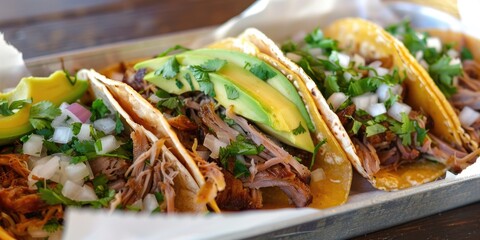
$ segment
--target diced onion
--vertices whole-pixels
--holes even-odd
[[[376,61],[372,62],[367,66],[374,68],[376,68],[381,67],[382,63],[382,62],[378,60]]]
[[[157,103],[162,99],[160,98],[155,94],[151,94],[148,99],[149,101],[149,102],[157,104],[155,103]]]
[[[143,200],[141,199],[139,199],[136,201],[131,205],[130,205],[132,208],[141,209],[143,208]]]
[[[469,127],[480,118],[480,113],[471,108],[467,106],[462,109],[462,110],[459,114],[459,119],[463,127]]]
[[[355,105],[357,109],[361,109],[366,111],[369,106],[378,102],[378,96],[372,93],[365,93],[365,94],[355,97],[352,98],[352,100]]]
[[[68,180],[67,180],[64,185],[62,191],[63,196],[75,201],[93,201],[98,199],[94,191],[90,186],[86,185],[82,186],[72,181]]]
[[[211,151],[210,157],[217,159],[219,155],[219,151],[220,147],[226,147],[228,144],[221,141],[211,134],[207,134],[205,137],[203,145],[208,149]]]
[[[154,210],[159,207],[158,201],[154,195],[150,193],[146,195],[143,200],[143,206],[142,210],[146,212],[150,213]]]
[[[52,141],[57,143],[64,144],[65,144],[71,141],[73,136],[73,132],[71,128],[67,127],[59,127],[55,129],[52,139]]]
[[[415,53],[415,57],[417,61],[419,61],[423,59],[423,54],[424,56],[423,51],[418,51]]]
[[[209,159],[210,151],[197,151],[197,154],[203,159],[207,160]]]
[[[400,122],[402,122],[402,113],[404,113],[408,116],[411,110],[411,107],[403,103],[395,102],[388,110],[387,112],[389,116]]]
[[[449,65],[457,65],[461,64],[461,60],[458,58],[452,58],[449,63]]]
[[[67,114],[62,112],[62,114],[54,118],[51,123],[51,126],[55,128],[63,126],[64,127],[68,126],[69,125],[64,122],[66,121],[68,116]]]
[[[44,137],[39,135],[33,134],[32,133],[28,141],[23,144],[23,153],[28,155],[33,156],[39,157],[41,154],[43,146],[43,143]]]
[[[357,54],[355,54],[352,59],[353,62],[355,62],[355,67],[359,68],[357,67],[361,66],[365,66],[365,59],[361,56]]]
[[[70,117],[70,114],[69,113],[73,114],[80,122],[84,123],[88,121],[90,119],[91,113],[90,111],[78,103],[73,103],[65,109],[68,113],[67,113]]]
[[[28,225],[27,231],[30,237],[36,239],[44,239],[49,237],[49,232],[40,227],[34,226],[33,224],[29,226]]]
[[[428,69],[429,68],[429,64],[423,59],[419,61],[420,65],[422,65],[423,68]]]
[[[401,94],[403,90],[401,86],[402,85],[395,84],[397,85],[390,86],[386,84],[381,84],[377,89],[376,93],[380,102],[383,102],[387,100],[390,96],[390,92],[395,95],[399,95]]]
[[[313,182],[317,182],[325,179],[326,177],[324,170],[321,168],[317,168],[317,169],[311,172],[311,179]]]
[[[117,141],[113,135],[108,135],[104,137],[103,137],[100,139],[99,139],[101,143],[101,150],[97,148],[97,144],[95,144],[95,149],[97,154],[106,154],[113,151],[117,149],[120,145]]]
[[[52,178],[59,169],[59,162],[60,158],[58,156],[54,156],[44,164],[40,164],[34,167],[31,172],[32,175],[41,178],[45,179],[49,179]]]
[[[82,124],[82,125],[78,134],[77,133],[77,137],[80,141],[91,140],[90,129],[91,124]]]
[[[379,115],[383,114],[387,112],[385,105],[382,103],[377,103],[369,106],[366,111],[373,117],[375,117]]]
[[[115,130],[116,124],[114,120],[110,118],[102,118],[102,119],[95,120],[93,124],[94,128],[103,132],[106,134],[110,134]]]
[[[323,54],[323,53],[322,49],[318,48],[313,48],[309,50],[309,52],[311,55],[316,57],[324,55]]]
[[[69,106],[71,105],[66,102],[63,102],[59,107],[60,110],[62,110],[62,112]]]
[[[286,55],[286,57],[290,59],[295,62],[298,62],[303,58],[299,55],[294,53],[288,52]]]
[[[348,68],[350,61],[350,56],[347,55],[342,53],[338,53],[338,55],[339,65],[343,67],[344,68]]]
[[[454,49],[450,49],[447,51],[447,55],[453,59],[453,58],[457,58],[459,57],[459,53]]]
[[[426,41],[426,44],[428,48],[433,48],[438,52],[440,52],[442,49],[442,45],[440,39],[435,37],[428,37]]]
[[[336,111],[341,105],[343,103],[348,99],[348,95],[347,97],[343,92],[335,92],[328,98],[327,103],[332,106],[334,111]]]
[[[83,181],[85,177],[89,176],[89,172],[87,166],[83,163],[79,163],[77,164],[69,164],[65,169],[65,173],[68,179],[69,180],[74,182],[78,184],[83,184]]]
[[[350,81],[352,78],[352,74],[348,72],[345,71],[343,74],[343,78],[344,77],[346,81]]]

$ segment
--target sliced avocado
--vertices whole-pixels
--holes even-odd
[[[247,70],[234,64],[227,62],[220,70],[214,73],[209,73],[210,80],[213,84],[216,100],[225,107],[234,106],[234,112],[251,120],[264,130],[287,144],[312,152],[315,148],[309,132],[305,131],[299,133],[295,131],[300,126],[303,128],[307,126],[305,120],[300,113],[297,107],[289,100],[267,83],[259,79]],[[156,85],[169,93],[178,94],[194,90],[200,90],[200,86],[197,80],[193,77],[188,66],[204,64],[210,58],[199,55],[192,55],[182,54],[175,57],[181,65],[179,73],[175,79],[166,79],[160,74],[153,72],[148,73],[144,79]],[[149,61],[139,64],[140,68],[145,67],[151,69],[155,66],[162,66],[161,62],[166,63],[169,59],[163,59],[163,61]],[[234,88],[239,95],[234,99],[229,99],[226,88]],[[175,83],[177,80],[183,83],[179,85]],[[189,77],[185,77],[187,73]]]
[[[23,78],[16,87],[16,88],[9,92],[5,93],[0,93],[0,99],[6,99],[10,102],[17,100],[31,99],[32,103],[26,105],[13,115],[7,116],[0,116],[0,146],[9,143],[33,130],[33,128],[29,121],[31,105],[43,101],[49,101],[58,106],[63,102],[73,102],[80,98],[88,88],[88,80],[77,79],[74,83],[69,80],[63,71],[56,71],[48,77],[29,77]]]
[[[316,129],[315,128],[313,123],[303,101],[298,93],[297,89],[293,85],[281,72],[263,61],[255,57],[238,51],[218,49],[200,49],[186,52],[176,55],[178,61],[183,65],[201,64],[207,59],[213,59],[217,58],[226,60],[230,63],[242,68],[260,66],[265,68],[269,71],[273,73],[274,76],[265,80],[270,85],[278,91],[285,97],[294,103],[299,110],[302,116],[306,121],[308,129],[312,132]],[[157,58],[139,63],[134,67],[137,69],[144,68],[157,69],[165,63],[169,58]],[[203,58],[193,57],[191,55],[203,56]]]

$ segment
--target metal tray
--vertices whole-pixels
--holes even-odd
[[[262,239],[267,238],[310,239],[314,238],[331,239],[347,238],[388,227],[474,202],[480,200],[480,192],[477,187],[480,183],[480,175],[461,178],[445,179],[397,192],[385,192],[362,188],[358,188],[363,180],[358,177],[354,178],[354,186],[349,200],[345,205],[320,211],[311,211],[306,214],[273,224],[262,223],[247,230],[234,228],[207,238],[223,239],[228,238],[243,238]],[[83,68],[94,68],[99,69],[120,61],[130,60],[142,57],[148,57],[175,44],[179,44],[187,46],[196,46],[214,39],[204,36],[217,37],[234,36],[242,30],[243,19],[248,19],[255,14],[245,15],[233,20],[220,28],[207,28],[121,43],[82,50],[29,59],[25,62],[33,75],[47,75],[52,72],[63,67],[72,70]],[[424,27],[448,28],[458,30],[462,28],[452,16],[429,8],[411,4],[394,2],[386,5],[396,15],[402,17],[408,16],[417,27]],[[269,35],[270,31],[275,40],[280,41],[286,35],[279,35],[266,25],[257,26]],[[327,17],[323,24],[328,23],[333,18]],[[201,238],[201,232],[195,237]]]

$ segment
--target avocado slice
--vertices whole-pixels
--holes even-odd
[[[287,144],[312,152],[315,148],[309,132],[305,129],[307,122],[303,117],[296,105],[267,83],[257,77],[252,73],[246,69],[228,61],[223,67],[216,72],[212,72],[208,73],[213,86],[215,98],[220,104],[226,107],[232,105],[234,106],[234,112],[254,122],[265,131]],[[211,58],[200,55],[190,54],[182,54],[174,56],[180,65],[179,72],[175,79],[167,79],[163,76],[154,72],[150,72],[145,76],[145,80],[151,82],[169,93],[180,94],[194,90],[200,90],[200,86],[197,80],[193,76],[188,66],[199,65],[203,64]],[[136,65],[136,68],[141,68],[156,69],[160,68],[170,60],[172,56],[159,59],[149,60]],[[227,92],[227,88],[233,89],[239,95],[234,99],[230,99]],[[180,81],[183,84],[177,84],[176,81]],[[299,128],[305,131],[298,131]]]
[[[17,100],[31,99],[32,103],[26,105],[11,116],[0,116],[0,146],[9,143],[33,130],[33,128],[29,121],[31,105],[43,101],[49,101],[58,106],[64,102],[72,103],[78,99],[84,94],[88,87],[88,80],[77,79],[74,83],[69,80],[64,71],[56,71],[48,77],[29,77],[23,78],[16,87],[16,88],[9,92],[5,93],[0,93],[0,99],[5,99],[11,102]]]
[[[183,65],[196,64],[200,64],[207,59],[222,59],[226,60],[230,63],[242,68],[250,68],[250,73],[255,72],[255,69],[259,70],[261,75],[263,71],[271,72],[273,76],[263,80],[265,81],[284,96],[296,105],[306,122],[308,129],[312,132],[316,130],[304,103],[295,87],[280,71],[261,60],[253,56],[238,51],[219,49],[199,49],[190,51],[177,55],[177,60],[183,63]],[[147,68],[157,69],[165,63],[166,58],[158,58],[140,63],[135,66],[136,69]],[[190,55],[202,56],[205,58],[193,58],[194,62],[188,61],[191,60]],[[179,59],[183,59],[188,62],[183,62]],[[202,60],[202,62],[197,62],[198,60]]]

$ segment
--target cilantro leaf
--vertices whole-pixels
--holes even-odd
[[[78,122],[74,122],[72,125],[72,131],[74,135],[78,135],[81,129],[82,125],[82,123]]]
[[[309,168],[309,170],[312,170],[317,154],[321,146],[323,146],[327,141],[327,139],[325,138],[323,139],[321,140],[323,141],[321,141],[316,145],[315,146],[312,157]]]
[[[246,70],[247,69],[253,74],[260,79],[264,81],[265,81],[274,77],[278,74],[277,73],[271,69],[272,68],[265,63],[263,62],[259,64],[252,65],[248,63],[245,66]]]
[[[175,82],[176,85],[178,89],[182,89],[184,85],[180,80],[176,79]]]
[[[445,96],[448,98],[456,92],[456,88],[453,84],[453,77],[461,75],[462,71],[461,65],[459,64],[450,65],[450,57],[444,55],[433,64],[428,69],[430,75]]]
[[[226,94],[228,99],[233,100],[237,99],[238,97],[239,99],[239,93],[237,89],[236,88],[236,87],[229,85],[226,84],[224,85]]]
[[[190,90],[193,91],[195,89],[190,75],[191,74],[185,73],[184,77],[185,79],[188,83],[190,87]]]
[[[372,124],[374,125],[367,126],[366,129],[367,137],[368,137],[382,133],[386,131],[387,129],[387,128],[380,124]]]
[[[225,147],[220,147],[219,154],[219,158],[224,167],[227,167],[227,162],[228,158],[233,157],[239,155],[256,155],[263,151],[264,150],[264,146],[262,145],[258,146],[249,140],[244,136],[240,134],[238,134],[236,140],[235,140]]]
[[[69,206],[70,205],[79,205],[78,203],[74,201],[63,196],[61,192],[63,187],[61,184],[57,184],[55,188],[49,189],[51,188],[39,188],[39,197],[49,205],[54,205],[61,204]]]
[[[201,91],[208,95],[212,97],[215,97],[215,93],[214,91],[213,84],[210,80],[209,73],[202,68],[202,67],[198,65],[193,65],[195,66],[188,66],[191,71],[194,77],[196,78],[199,85]]]
[[[56,218],[51,218],[44,224],[43,229],[44,230],[49,233],[53,233],[61,229],[61,225],[58,219]]]
[[[464,47],[466,46],[462,47],[460,54],[461,55],[461,59],[462,61],[465,60],[473,60],[473,55],[471,51],[466,47]]]
[[[92,106],[90,110],[92,114],[90,118],[91,121],[94,121],[101,118],[104,118],[106,115],[111,113],[110,111],[104,103],[102,99],[95,99],[97,100],[93,101]]]
[[[292,133],[295,135],[297,135],[302,134],[306,132],[305,128],[302,126],[301,122],[300,122],[298,127],[294,129],[293,129]]]
[[[17,100],[13,101],[9,106],[9,104],[8,100],[4,99],[0,99],[0,116],[9,116],[14,114],[15,113],[14,110],[19,110],[23,108],[26,104],[30,104],[32,101],[31,99]]]
[[[70,162],[74,164],[82,163],[88,161],[88,157],[86,156],[75,156],[71,158]]]
[[[179,72],[180,65],[177,60],[175,56],[173,56],[169,58],[159,69],[155,70],[154,75],[157,76],[162,76],[166,79],[171,79],[175,77]]]
[[[245,163],[238,159],[237,158],[234,164],[233,173],[236,179],[237,178],[243,177],[247,177],[250,175],[250,171],[249,170],[246,166]]]
[[[351,132],[355,135],[357,134],[362,125],[362,123],[361,122],[356,120],[352,118],[353,120],[353,124],[351,130]]]
[[[335,50],[339,50],[337,41],[334,40],[329,38],[325,38],[323,32],[318,28],[316,28],[310,33],[305,36],[304,40],[308,45],[311,48],[319,48],[325,51],[326,54],[330,54],[331,52]]]
[[[157,202],[162,203],[164,200],[164,195],[160,192],[155,192],[154,195],[157,201]]]
[[[95,152],[95,141],[93,140],[88,140],[80,141],[76,140],[72,145],[72,148],[78,153],[79,153],[83,155],[88,153]]]
[[[52,103],[47,101],[42,101],[35,104],[33,104],[30,110],[30,116],[29,120],[31,124],[35,129],[39,129],[50,128],[50,124],[53,119],[61,114],[61,110]]]
[[[340,86],[338,85],[337,78],[335,75],[330,75],[325,79],[324,86],[327,98],[333,94],[333,93],[341,91],[340,90]]]
[[[204,63],[200,65],[203,71],[208,72],[216,72],[220,70],[227,62],[226,60],[215,58],[217,59],[210,59],[208,60]]]
[[[425,139],[427,135],[428,130],[425,129],[419,126],[417,121],[414,122],[415,130],[417,134],[416,142],[419,146],[423,144]]]
[[[368,78],[363,78],[355,81],[351,81],[351,82],[348,87],[347,91],[349,96],[353,96],[352,97],[361,95],[368,92],[372,92],[376,90],[382,83],[382,82],[381,78],[377,77],[366,77]]]
[[[118,112],[116,112],[115,117],[115,132],[116,134],[120,134],[124,129],[124,126],[121,120],[120,116]]]

